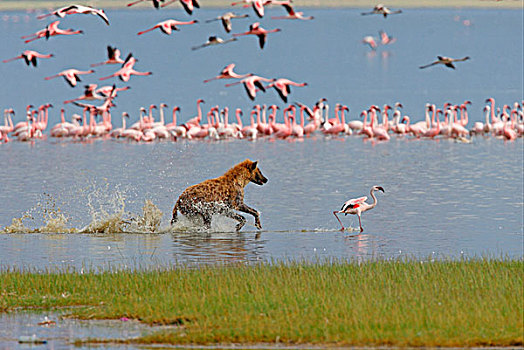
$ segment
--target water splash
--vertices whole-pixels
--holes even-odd
[[[13,218],[11,224],[1,229],[0,233],[102,233],[106,234],[121,233],[156,233],[162,231],[160,227],[163,213],[151,200],[145,200],[141,214],[135,214],[126,211],[126,191],[120,189],[118,185],[113,189],[106,180],[102,185],[94,182],[81,189],[74,189],[74,197],[65,200],[46,193],[42,194],[34,207],[30,209],[17,218]],[[89,222],[85,225],[86,217]]]

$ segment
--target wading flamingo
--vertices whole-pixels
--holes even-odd
[[[373,186],[370,191],[370,195],[373,199],[373,203],[370,204],[365,202],[367,199],[367,195],[359,198],[351,199],[345,202],[342,207],[340,211],[334,211],[333,213],[341,225],[342,226],[341,230],[344,231],[345,229],[342,223],[337,214],[342,214],[346,215],[349,214],[353,215],[357,215],[359,220],[360,232],[363,232],[363,228],[361,222],[361,214],[364,212],[374,208],[377,204],[377,200],[373,192],[379,190],[385,193],[383,187],[379,186]]]

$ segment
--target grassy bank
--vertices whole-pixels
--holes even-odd
[[[522,9],[522,0],[507,0],[503,1],[489,0],[392,0],[384,2],[388,7],[395,8],[433,7],[472,8],[509,8]],[[333,0],[329,1],[321,0],[295,0],[294,2],[297,7],[344,7],[371,8],[379,2],[372,0]],[[27,1],[9,0],[4,0],[0,2],[0,11],[7,10],[18,10],[33,9],[56,8],[63,6],[70,5],[70,1],[60,1],[38,0]],[[123,8],[132,0],[88,0],[81,3],[88,5],[105,8]],[[203,8],[207,8],[218,7],[223,8],[230,7],[232,0],[203,0],[200,1]],[[134,8],[152,8],[151,4],[138,4]],[[181,8],[177,3],[168,8]]]
[[[0,272],[0,312],[6,312],[20,308],[49,308],[79,306],[70,310],[74,317],[92,319],[116,319],[125,317],[152,324],[180,325],[176,329],[141,338],[144,343],[198,344],[275,342],[299,344],[425,346],[506,346],[523,344],[523,261],[479,260],[458,262],[376,261],[359,264],[344,262],[263,264],[255,266],[202,267],[197,269],[176,268],[166,271],[103,273],[33,273],[10,271]]]

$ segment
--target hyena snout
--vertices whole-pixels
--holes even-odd
[[[264,176],[258,168],[254,171],[254,175],[251,181],[256,184],[258,185],[262,185],[266,183],[267,183],[268,179]]]

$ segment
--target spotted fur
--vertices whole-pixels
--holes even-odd
[[[203,220],[205,228],[209,229],[211,225],[211,219],[214,214],[220,214],[229,217],[238,221],[236,228],[238,232],[245,224],[247,219],[235,212],[235,210],[247,213],[253,215],[255,219],[255,227],[261,230],[261,225],[258,211],[248,206],[243,202],[244,198],[244,189],[248,183],[252,182],[258,185],[263,185],[268,181],[257,167],[257,163],[247,159],[236,165],[230,169],[223,175],[217,178],[206,180],[198,184],[188,187],[179,197],[173,209],[173,213],[171,224],[177,222],[177,210],[183,215],[191,219],[200,216]]]

